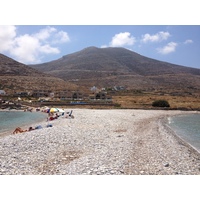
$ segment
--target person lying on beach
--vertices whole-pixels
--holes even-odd
[[[30,126],[28,131],[30,131],[35,130],[35,129],[31,127]]]
[[[33,128],[31,127],[30,126],[28,130],[23,130],[22,128],[18,127],[14,130],[13,134],[15,134],[29,131],[36,130]]]
[[[52,121],[53,120],[58,118],[56,117],[51,116],[51,118],[50,116],[48,120]]]
[[[13,134],[22,133],[22,132],[26,132],[28,130],[24,130],[19,127],[18,127],[14,130]]]

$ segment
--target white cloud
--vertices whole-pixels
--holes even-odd
[[[13,40],[15,38],[16,34],[16,27],[14,26],[0,26],[0,52],[9,51],[9,50],[12,46]]]
[[[32,34],[17,35],[15,26],[0,26],[0,52],[5,53],[3,52],[7,52],[14,57],[17,61],[28,64],[38,63],[41,62],[40,58],[45,55],[52,54],[56,54],[60,53],[60,51],[58,47],[54,46],[51,46],[60,43],[65,43],[70,41],[70,39],[67,33],[63,31],[59,31],[55,28],[49,26],[45,28],[40,30],[36,33]]]
[[[61,31],[60,30],[57,34],[56,32],[55,39],[53,42],[54,43],[63,43],[71,41],[70,40],[70,39],[67,32]]]
[[[158,48],[157,51],[158,49],[158,53],[164,54],[168,54],[174,52],[175,52],[176,48],[178,44],[174,42],[171,42],[169,43],[165,46],[162,48]]]
[[[165,40],[166,40],[171,36],[169,32],[164,32],[160,31],[162,32],[157,33],[154,35],[152,35],[148,34],[148,33],[142,36],[142,42],[146,43],[149,42],[159,42]]]
[[[31,62],[29,63],[33,62],[33,63],[37,61],[38,52],[37,52],[40,47],[40,44],[38,39],[31,36],[27,34],[20,36],[15,38],[13,41],[13,46],[11,50],[10,48],[10,54],[14,56],[18,61],[27,63]]]
[[[54,32],[58,31],[53,27],[48,26],[48,27],[45,28],[40,30],[38,33],[34,34],[33,33],[33,37],[35,37],[39,39],[40,40],[45,40],[49,38],[53,32]]]
[[[39,49],[40,52],[48,54],[53,54],[51,53],[56,54],[60,53],[60,50],[58,48],[52,47],[51,46],[47,44],[47,45],[40,46],[42,47]]]
[[[112,39],[112,41],[111,41],[109,46],[114,47],[120,47],[128,45],[128,46],[133,45],[134,45],[135,41],[136,41],[134,37],[132,36],[131,35],[129,32],[123,32],[125,33],[120,33],[115,35]]]
[[[186,44],[190,44],[194,42],[190,39],[187,40],[183,43]]]
[[[107,48],[109,46],[105,45],[101,45],[101,48]]]

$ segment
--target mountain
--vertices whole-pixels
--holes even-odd
[[[151,91],[155,90],[172,92],[187,92],[198,93],[200,90],[200,69],[182,66],[160,61],[146,57],[124,48],[105,48],[89,47],[80,51],[64,56],[60,59],[45,63],[29,66],[35,69],[39,70],[43,72],[77,84],[80,86],[93,87],[91,86],[104,87],[122,86],[128,89],[142,90]]]
[[[49,75],[39,72],[39,71],[32,68],[24,64],[18,62],[2,54],[0,54],[0,76],[31,76],[29,75],[36,76],[43,76],[47,77]]]
[[[79,87],[71,83],[68,83],[61,79],[41,72],[26,65],[18,62],[2,54],[0,54],[0,89],[5,90],[8,94],[16,92],[30,92],[34,90],[53,90],[70,89],[75,90]]]

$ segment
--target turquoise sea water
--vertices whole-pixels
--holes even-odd
[[[169,119],[169,125],[177,134],[177,135],[190,144],[194,147],[199,151],[200,151],[200,114],[188,114],[190,115],[186,115],[171,117]]]
[[[15,129],[17,127],[27,127],[27,129],[32,124],[38,123],[44,120],[46,120],[47,116],[47,115],[41,112],[32,112],[14,111],[1,111],[0,114],[0,134],[2,134],[6,132],[10,132],[12,133]]]

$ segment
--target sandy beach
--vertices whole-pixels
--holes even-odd
[[[200,175],[200,154],[189,145],[180,139],[167,125],[167,117],[180,114],[195,113],[192,111],[174,111],[152,110],[115,109],[111,110],[83,109],[73,109],[74,119],[60,117],[53,121],[39,123],[44,128],[14,135],[11,134],[0,138],[0,174],[12,175],[10,174],[41,175],[47,174],[76,175],[165,175]],[[49,123],[52,127],[45,127]]]

